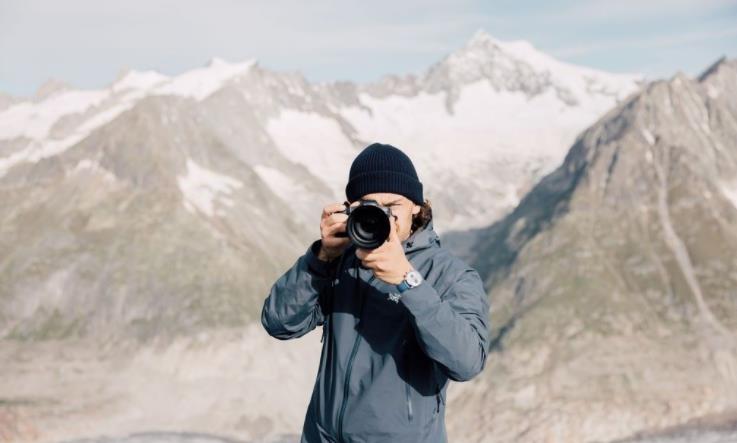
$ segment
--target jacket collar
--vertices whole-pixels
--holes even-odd
[[[433,220],[431,219],[425,226],[420,228],[402,242],[403,247],[406,254],[432,247],[437,244],[438,248],[441,245],[439,235],[433,230]]]

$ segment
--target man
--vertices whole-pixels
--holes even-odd
[[[423,189],[410,158],[395,146],[375,142],[358,154],[351,167],[346,192],[348,202],[355,207],[362,200],[371,199],[391,208],[389,239],[374,250],[358,249],[349,238],[335,235],[345,231],[347,215],[339,212],[346,208],[340,203],[324,207],[320,224],[321,236],[273,285],[263,307],[261,321],[270,335],[283,340],[300,337],[320,325],[323,330],[320,365],[303,426],[301,443],[371,443],[446,442],[445,402],[448,380],[468,381],[484,369],[489,343],[489,304],[478,273],[442,247],[433,227],[429,203],[423,200]]]

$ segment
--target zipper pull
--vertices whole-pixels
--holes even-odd
[[[407,403],[408,413],[408,420],[412,422],[413,416],[411,397],[411,393],[409,383],[405,383],[405,387]]]
[[[323,328],[321,336],[320,343],[323,343],[325,337],[327,333],[328,327],[328,323],[329,319],[327,318],[326,318],[323,324]]]

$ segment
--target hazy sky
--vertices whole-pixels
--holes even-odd
[[[262,66],[282,71],[300,71],[311,81],[334,80],[370,81],[389,73],[418,73],[465,43],[478,28],[502,40],[526,39],[540,49],[563,60],[615,72],[640,72],[651,78],[669,76],[680,70],[695,76],[722,55],[737,57],[737,0],[615,0],[567,1],[387,0],[355,1],[351,0],[253,1],[219,0],[116,0],[0,0],[0,91],[18,95],[32,95],[40,84],[51,77],[64,80],[79,88],[100,88],[111,82],[123,68],[154,69],[170,75],[203,65],[214,55],[232,61],[256,58]]]

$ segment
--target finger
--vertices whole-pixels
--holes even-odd
[[[370,268],[374,270],[378,270],[383,271],[382,261],[369,261],[363,260],[363,265],[368,268]]]
[[[380,270],[379,266],[379,262],[373,261],[361,260],[361,264],[364,268],[368,268],[371,269],[375,271]]]
[[[332,203],[334,204],[330,204],[323,207],[322,216],[323,219],[328,217],[334,213],[341,211],[345,209],[345,206],[341,203]]]
[[[347,226],[347,222],[337,222],[326,227],[326,235],[334,236],[336,233],[345,231]]]
[[[348,215],[341,213],[337,212],[339,213],[334,213],[329,216],[325,219],[328,226],[337,223],[343,222],[347,220],[348,219]]]
[[[389,217],[390,223],[390,231],[388,240],[391,242],[399,242],[398,229],[395,219],[396,216],[393,215]]]
[[[363,248],[356,248],[356,256],[360,259],[365,263],[370,263],[374,262],[378,259],[381,258],[381,254],[377,254],[375,249],[371,250]]]
[[[350,242],[350,239],[346,238],[337,237],[333,237],[327,240],[326,240],[325,244],[328,245],[333,248],[343,248],[347,247]]]

